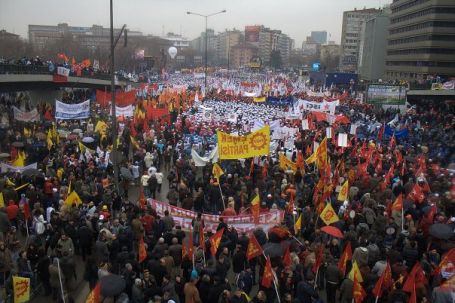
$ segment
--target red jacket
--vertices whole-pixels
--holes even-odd
[[[15,219],[17,216],[17,215],[19,208],[14,202],[15,201],[9,201],[9,205],[6,208],[7,215],[9,220]]]

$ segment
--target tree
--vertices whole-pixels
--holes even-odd
[[[282,60],[281,55],[279,50],[274,50],[271,52],[270,59],[270,66],[275,69],[280,69],[282,66]]]

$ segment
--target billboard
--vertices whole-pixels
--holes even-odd
[[[262,26],[256,25],[252,26],[245,26],[245,41],[251,43],[258,43],[259,41],[259,34]]]
[[[406,87],[397,85],[372,84],[368,86],[367,95],[367,103],[381,105],[404,105],[406,100]]]

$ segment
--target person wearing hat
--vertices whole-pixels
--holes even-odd
[[[105,203],[102,207],[101,211],[99,212],[100,216],[103,216],[106,220],[110,218],[110,213],[108,209],[108,207]]]

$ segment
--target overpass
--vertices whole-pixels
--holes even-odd
[[[110,90],[110,75],[105,73],[85,73],[80,76],[69,76],[66,82],[58,82],[54,81],[54,73],[50,72],[47,66],[30,66],[10,65],[0,64],[0,92],[28,91],[45,90],[58,90],[61,88],[89,88],[106,89]],[[127,81],[116,81],[116,87],[127,86]]]

